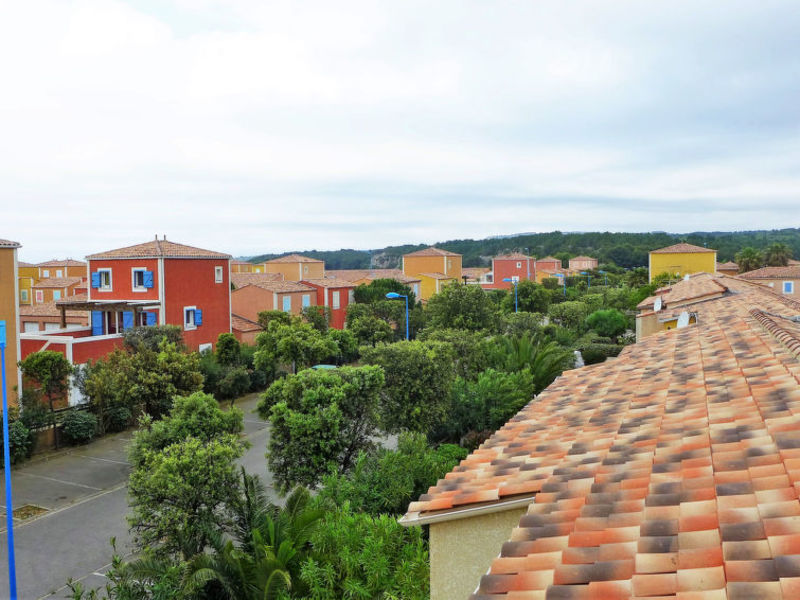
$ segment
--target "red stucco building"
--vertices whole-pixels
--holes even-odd
[[[516,278],[520,281],[527,280],[535,280],[535,259],[518,252],[497,256],[492,259],[492,266],[493,280],[491,287],[497,289],[509,289],[513,286],[512,282],[505,282],[504,279],[512,279]]]
[[[353,283],[342,279],[328,278],[316,279],[303,280],[302,283],[316,289],[316,305],[328,307],[331,313],[330,326],[337,329],[344,329],[348,304],[353,301],[353,291],[357,285]]]

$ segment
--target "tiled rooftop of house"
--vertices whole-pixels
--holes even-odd
[[[403,283],[410,283],[421,282],[418,277],[406,275],[399,269],[356,269],[336,270],[326,269],[325,276],[354,282],[366,279],[372,280],[379,279],[394,279]]]
[[[462,276],[468,277],[468,279],[477,280],[479,279],[491,271],[491,269],[487,267],[468,267],[462,269]]]
[[[718,296],[728,291],[728,287],[719,277],[715,277],[707,273],[698,273],[671,286],[667,286],[656,290],[655,295],[647,298],[636,306],[640,310],[652,307],[656,298],[661,297],[662,301],[662,307],[669,307],[692,301]]]
[[[800,264],[795,265],[765,267],[738,275],[745,279],[800,279]]]
[[[508,254],[500,255],[494,257],[494,260],[526,260],[532,258],[522,253],[518,252],[513,252]]]
[[[651,253],[659,254],[676,253],[701,253],[716,252],[716,250],[685,243],[680,243],[651,251]]]
[[[308,257],[297,254],[292,254],[265,261],[267,263],[319,263],[324,262],[321,260]]]
[[[56,259],[40,263],[34,266],[43,267],[86,267],[86,263],[82,261],[71,259]]]
[[[21,317],[60,317],[61,311],[57,306],[56,302],[52,302],[41,303],[33,305],[21,305],[19,308],[19,313]],[[66,310],[65,313],[67,317],[79,317],[88,323],[88,313],[84,311]],[[66,300],[73,301],[79,296],[72,296]],[[83,296],[85,300],[85,295],[81,295]]]
[[[419,273],[420,276],[428,277],[433,279],[442,280],[449,280],[454,279],[453,276],[446,275],[442,273],[438,272],[433,272],[429,273]]]
[[[230,255],[176,243],[163,239],[156,239],[144,243],[94,254],[87,256],[88,259],[117,259],[140,258],[190,258],[213,259],[231,259]]]
[[[232,324],[232,328],[237,331],[246,332],[261,330],[262,328],[259,324],[255,322],[235,314],[232,314],[231,317]]]
[[[597,260],[596,258],[585,256],[577,256],[570,259],[568,260],[575,261],[592,261]]]
[[[605,363],[566,372],[410,508],[404,520],[418,522],[458,510],[529,498],[531,504],[474,593],[473,600],[554,598],[663,598],[703,599],[800,598],[800,324],[790,319],[800,314],[800,304],[736,277],[714,277],[727,293],[692,305],[698,324],[649,336]]]
[[[22,247],[20,246],[22,245],[17,242],[12,241],[3,239],[0,239],[0,247],[11,248],[17,248]]]
[[[39,280],[39,282],[33,285],[33,288],[63,288],[82,283],[83,279],[79,277],[52,277]]]
[[[347,280],[330,277],[327,277],[322,279],[302,279],[303,283],[307,283],[327,288],[355,288],[356,284]]]
[[[406,254],[404,256],[408,257],[412,257],[437,256],[460,256],[459,254],[445,250],[434,247],[430,247]]]
[[[282,293],[297,292],[311,292],[315,291],[314,288],[302,284],[298,282],[277,280],[264,280],[260,281],[253,281],[241,287],[253,286],[272,292]]]
[[[721,263],[717,263],[716,267],[719,271],[721,269],[726,270],[738,270],[738,264],[732,261],[726,261],[728,262]]]
[[[283,275],[279,273],[231,273],[230,275],[231,281],[236,289],[247,285],[270,281],[283,281]]]
[[[556,258],[552,256],[546,256],[546,257],[538,259],[536,259],[536,262],[557,262],[560,266],[562,263],[561,259]]]

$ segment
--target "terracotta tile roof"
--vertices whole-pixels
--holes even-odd
[[[650,253],[662,254],[673,253],[700,253],[717,252],[715,250],[686,243],[679,243],[670,246],[650,251]]]
[[[239,265],[246,265],[255,266],[256,263],[253,263],[249,261],[246,261],[235,259],[230,261],[233,266],[234,264]]]
[[[434,272],[432,273],[419,273],[420,276],[427,277],[434,279],[441,280],[452,280],[455,278],[438,272]]]
[[[373,280],[378,279],[394,279],[402,283],[417,283],[422,281],[417,277],[406,275],[399,269],[360,269],[332,270],[326,269],[325,274],[330,277],[347,280],[353,282],[365,279]]]
[[[19,307],[19,311],[20,317],[60,317],[61,313],[55,302],[49,302],[33,305],[23,305]],[[88,323],[88,313],[84,311],[66,310],[66,316],[72,318],[81,318],[86,323]],[[70,296],[69,300],[73,301],[84,295]]]
[[[266,264],[275,263],[321,263],[324,261],[304,256],[297,254],[290,254],[285,256],[265,261]]]
[[[283,281],[283,275],[279,273],[231,273],[230,278],[235,288],[245,287],[245,285],[256,284],[269,281]]]
[[[408,257],[413,257],[420,256],[418,257],[433,256],[462,256],[456,253],[441,249],[433,247],[429,247],[424,249],[406,254],[403,256]]]
[[[508,254],[495,256],[492,260],[526,260],[532,258],[522,253],[518,252],[514,252]]]
[[[571,258],[568,260],[575,261],[581,260],[584,261],[588,260],[593,261],[597,261],[598,259],[593,257],[585,256],[578,256]]]
[[[731,293],[692,305],[698,324],[656,334],[628,347],[614,360],[566,372],[441,481],[410,506],[405,522],[439,516],[465,508],[530,497],[529,507],[472,597],[476,600],[536,598],[623,598],[653,596],[685,598],[797,598],[797,591],[781,596],[781,579],[794,586],[800,570],[800,324],[790,319],[800,314],[800,304],[734,277],[718,276],[719,283]]]
[[[755,270],[739,274],[739,277],[746,279],[800,279],[800,265],[787,265],[789,266],[765,267]]]
[[[340,279],[329,277],[321,279],[303,279],[301,283],[306,283],[326,288],[353,288],[357,287],[355,283],[342,279]]]
[[[84,281],[81,277],[62,277],[60,278],[54,277],[39,280],[39,282],[33,285],[33,288],[64,288],[79,284]]]
[[[245,332],[256,331],[263,329],[258,323],[245,318],[235,314],[231,314],[232,322],[232,328],[237,331]]]
[[[462,269],[462,276],[466,276],[470,279],[477,280],[483,276],[491,271],[491,269],[483,267],[468,267]]]
[[[536,260],[537,264],[539,262],[557,262],[560,266],[562,263],[561,259],[556,258],[552,256],[546,256],[548,257],[541,258]]]
[[[71,259],[64,259],[62,260],[56,259],[40,263],[35,266],[42,267],[86,267],[86,263],[82,261]]]
[[[22,261],[18,261],[18,267],[23,268],[34,268],[38,266],[35,264]]]
[[[289,281],[283,281],[279,280],[275,281],[263,280],[265,281],[252,282],[245,285],[240,288],[237,287],[237,290],[250,286],[257,287],[272,292],[282,293],[293,292],[314,292],[315,289],[297,282]]]
[[[800,265],[800,261],[798,260],[789,259],[788,261],[788,265]]]
[[[0,247],[11,248],[17,248],[22,247],[20,246],[22,245],[17,242],[12,241],[3,239],[0,239]]]
[[[88,259],[165,258],[189,258],[212,259],[231,259],[230,255],[176,243],[163,239],[156,239],[137,245],[116,249],[87,256]]]
[[[728,261],[724,263],[717,263],[716,267],[718,270],[721,269],[729,270],[738,269],[738,264],[732,261]]]

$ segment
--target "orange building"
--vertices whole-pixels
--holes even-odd
[[[738,264],[732,261],[729,261],[724,263],[717,263],[716,268],[717,273],[728,275],[737,275],[739,271]]]
[[[231,273],[265,273],[265,268],[264,264],[255,264],[247,261],[235,260],[231,260]]]
[[[497,289],[511,289],[514,283],[503,281],[509,279],[519,281],[535,279],[536,268],[534,259],[524,254],[517,252],[509,254],[496,256],[492,259],[492,275],[493,279],[491,287]]]
[[[316,304],[317,293],[315,288],[292,281],[273,281],[266,280],[256,283],[250,283],[231,291],[231,314],[257,323],[259,312],[273,310],[279,310],[297,315],[301,313],[302,309]]]
[[[17,395],[14,388],[21,389],[21,377],[17,365],[21,355],[18,325],[19,321],[17,248],[21,247],[19,243],[0,239],[0,320],[5,322],[6,341],[4,370],[5,368],[8,397],[10,403],[17,403]]]
[[[324,261],[295,254],[284,256],[264,262],[265,273],[280,273],[285,281],[300,281],[304,279],[320,279],[325,277],[325,268]]]
[[[87,263],[81,261],[70,259],[63,260],[52,260],[37,264],[39,271],[39,279],[56,278],[68,278],[75,277],[87,279]]]
[[[416,297],[419,297],[421,278],[417,277],[407,276],[399,269],[362,269],[326,270],[326,278],[331,278],[344,280],[359,285],[368,285],[373,281],[379,279],[393,279],[410,287],[414,293]]]
[[[543,258],[535,260],[535,268],[538,272],[538,270],[554,272],[561,272],[563,268],[562,262],[560,259],[550,256],[548,256]]]
[[[597,269],[599,265],[598,259],[586,256],[577,256],[569,259],[569,270],[580,271]]]
[[[35,264],[18,261],[18,296],[20,306],[32,305],[34,301],[33,287],[39,280],[39,267]]]
[[[86,280],[78,277],[49,277],[51,278],[42,279],[33,285],[33,305],[49,303],[81,293],[86,293],[87,289]]]
[[[420,299],[427,301],[430,297],[439,292],[444,285],[453,281],[460,281],[462,276],[462,255],[433,247],[421,250],[404,255],[402,260],[403,272],[406,276],[419,277],[421,281]]]

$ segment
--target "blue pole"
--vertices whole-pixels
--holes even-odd
[[[517,290],[518,282],[515,282],[514,284],[515,298],[515,313],[519,312],[518,311],[518,299]]]
[[[6,321],[0,321],[0,369],[2,373],[2,394],[3,428],[4,462],[6,510],[9,584],[9,593],[11,600],[17,600],[17,594],[13,530],[13,509],[11,479],[11,467],[9,441],[9,428],[6,373],[5,353],[6,345]]]
[[[404,296],[405,300],[406,318],[406,341],[409,341],[409,316],[408,295]]]

